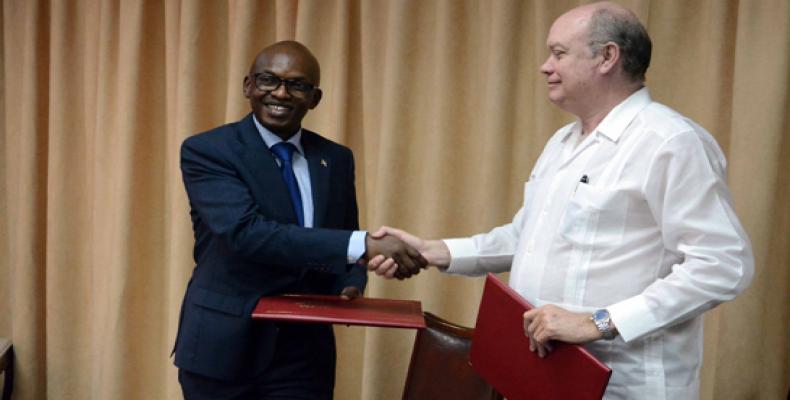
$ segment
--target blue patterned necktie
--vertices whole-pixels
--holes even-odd
[[[288,189],[297,217],[300,226],[304,226],[304,221],[302,201],[297,181],[293,170],[292,159],[293,152],[297,150],[294,144],[287,142],[280,142],[271,147],[271,151],[281,160],[281,171],[283,179]]]

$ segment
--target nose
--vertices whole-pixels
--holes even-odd
[[[286,83],[285,82],[281,82],[278,87],[271,91],[271,95],[277,98],[286,98],[290,96],[286,87]]]
[[[551,61],[551,57],[550,55],[540,67],[540,72],[547,76],[552,74],[553,70],[553,64]]]

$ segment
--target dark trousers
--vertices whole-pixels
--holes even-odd
[[[183,369],[179,370],[179,380],[185,400],[278,400],[295,399],[312,400],[332,400],[335,375],[335,355],[334,338],[331,331],[331,326],[300,324],[281,324],[278,332],[276,349],[271,362],[263,372],[252,378],[230,381],[216,379],[192,373]]]

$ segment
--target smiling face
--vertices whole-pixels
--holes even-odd
[[[309,110],[317,106],[321,98],[321,91],[317,87],[306,92],[302,92],[286,87],[287,83],[283,82],[275,90],[262,90],[256,86],[256,76],[260,74],[295,81],[302,81],[317,86],[320,79],[320,71],[318,63],[306,48],[297,42],[279,42],[263,50],[257,57],[248,75],[244,78],[243,89],[245,97],[249,99],[252,110],[259,122],[269,130],[285,140],[289,138],[300,129],[302,120]]]
[[[570,12],[557,19],[550,30],[547,43],[550,54],[539,70],[547,77],[548,96],[551,101],[563,110],[576,114],[594,100],[594,92],[592,88],[598,76],[597,70],[600,65],[601,57],[593,54],[589,47],[589,29],[590,13],[583,12]]]

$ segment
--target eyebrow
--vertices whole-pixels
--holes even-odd
[[[549,50],[553,50],[558,49],[566,51],[568,50],[568,48],[559,43],[552,43],[548,45]]]

